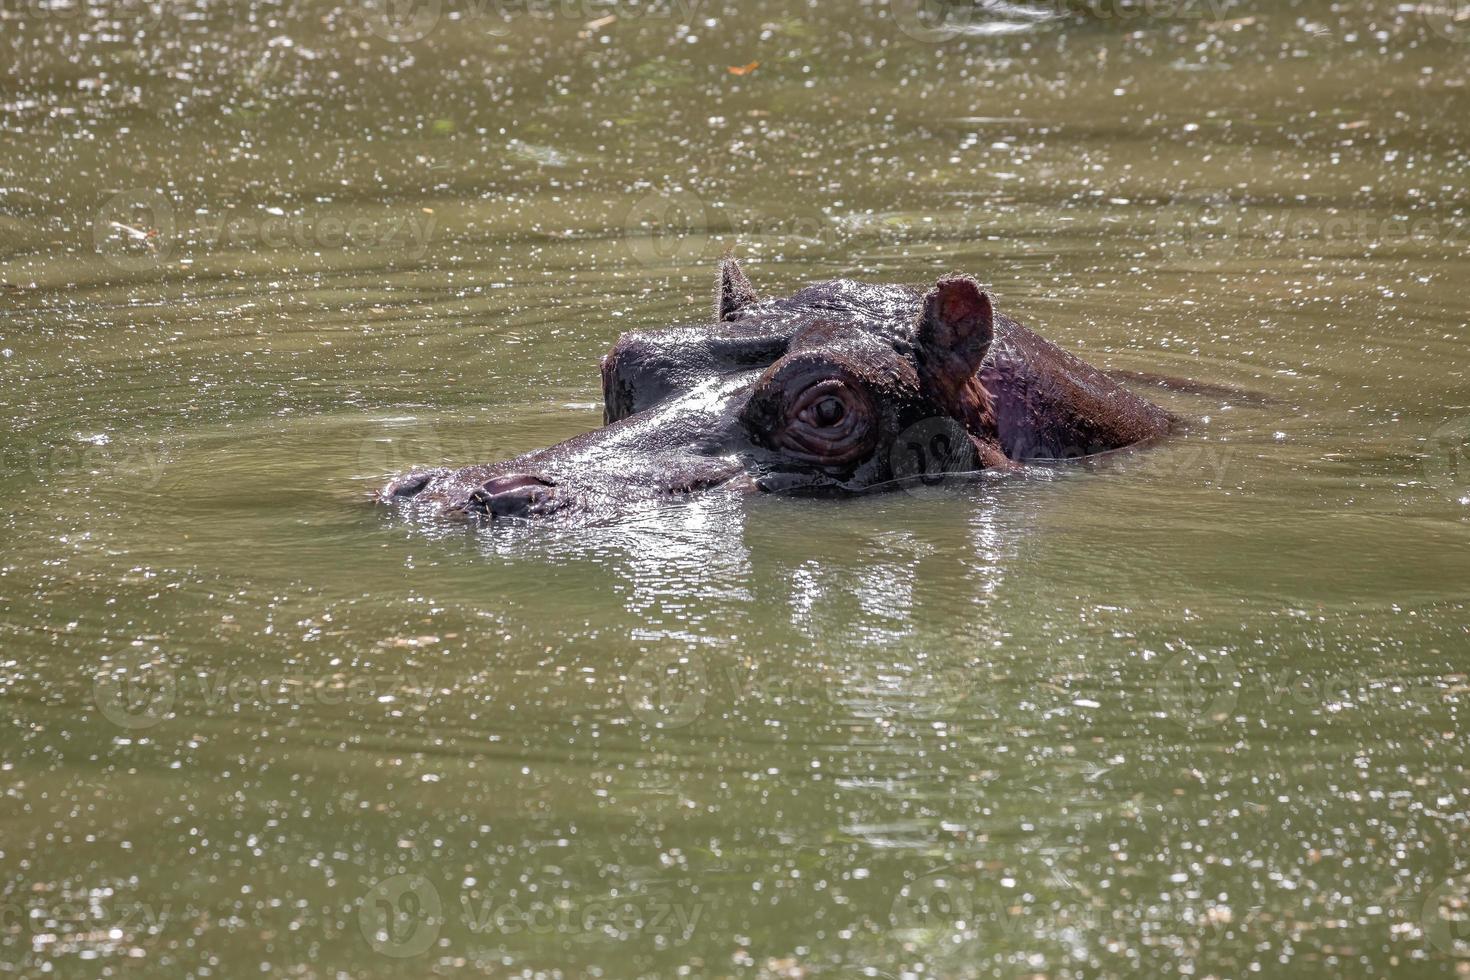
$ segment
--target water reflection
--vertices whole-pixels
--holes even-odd
[[[564,6],[493,36],[449,2],[434,30],[412,43],[372,33],[365,4],[19,3],[0,12],[0,406],[11,426],[1,435],[0,714],[5,725],[0,960],[23,975],[119,972],[395,976],[458,972],[630,975],[1339,975],[1454,972],[1465,951],[1466,546],[1463,192],[1467,67],[1453,3],[1065,4],[872,4],[849,9],[763,0],[675,19]],[[709,308],[709,266],[726,247],[755,253],[760,288],[776,295],[833,275],[917,283],[956,268],[985,277],[1009,312],[1093,362],[1261,391],[1252,402],[1155,393],[1197,421],[1186,437],[1087,472],[847,502],[703,497],[614,526],[557,532],[408,522],[363,504],[359,491],[412,464],[505,458],[596,425],[596,362],[620,332],[683,321]],[[429,933],[383,881],[425,880],[450,920]],[[648,200],[684,202],[702,221],[636,213]],[[136,663],[136,699],[96,675]]]

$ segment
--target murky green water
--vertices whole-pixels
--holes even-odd
[[[61,4],[0,2],[0,413],[4,413],[0,579],[0,968],[28,976],[385,976],[1452,975],[1469,970],[1470,450],[1466,362],[1470,28],[1451,3],[1098,3],[1090,16],[986,8],[972,21],[935,22],[913,4],[608,7],[593,5]],[[409,465],[493,460],[570,436],[601,421],[596,360],[621,331],[704,315],[717,255],[734,246],[769,294],[835,275],[918,283],[959,268],[994,287],[1005,310],[1108,369],[1165,372],[1242,390],[1238,398],[1155,393],[1196,424],[1166,446],[1094,468],[849,502],[708,499],[606,528],[555,533],[413,526],[362,504],[367,491]]]

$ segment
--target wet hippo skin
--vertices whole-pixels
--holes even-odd
[[[721,262],[714,313],[703,323],[624,334],[601,363],[605,427],[503,462],[411,472],[388,483],[377,499],[457,517],[582,520],[616,516],[660,499],[714,490],[842,495],[888,489],[931,474],[941,456],[944,471],[1021,470],[1028,461],[1076,459],[1143,443],[1171,432],[1174,417],[1107,375],[995,310],[990,296],[968,275],[945,276],[926,291],[902,285],[873,285],[842,279],[812,285],[786,298],[761,300],[733,258]]]

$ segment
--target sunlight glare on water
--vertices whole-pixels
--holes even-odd
[[[0,4],[0,491],[8,503],[0,530],[0,969],[28,976],[818,976],[1458,976],[1470,961],[1464,718],[1470,663],[1470,409],[1464,352],[1470,28],[1453,3],[1201,2],[608,4],[24,2]],[[369,493],[405,469],[504,459],[602,424],[598,361],[621,332],[707,318],[716,260],[733,248],[764,296],[835,276],[923,284],[956,269],[977,275],[1009,314],[1104,369],[1188,377],[1208,393],[1148,390],[1191,425],[1168,443],[1101,462],[846,501],[712,495],[565,532],[416,521],[367,505]]]

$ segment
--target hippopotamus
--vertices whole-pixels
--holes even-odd
[[[689,325],[624,333],[600,363],[605,425],[556,445],[500,462],[459,468],[419,469],[392,480],[376,496],[382,503],[403,503],[451,516],[495,519],[598,520],[628,513],[656,501],[708,493],[795,493],[837,496],[875,492],[956,473],[1024,472],[1030,464],[1092,456],[1160,439],[1176,426],[1175,416],[996,309],[992,298],[970,275],[948,274],[926,289],[837,279],[809,286],[788,297],[761,299],[733,257],[720,262],[713,315]]]

